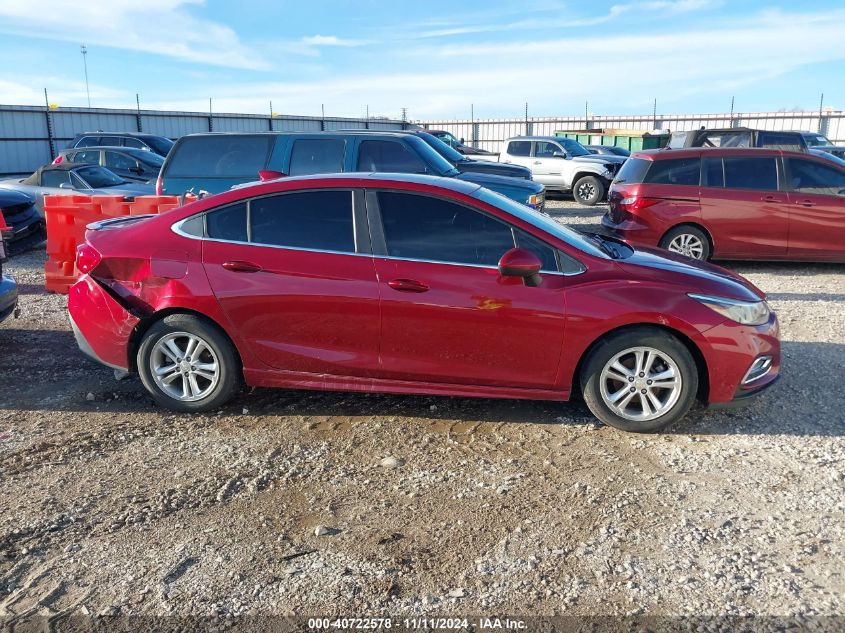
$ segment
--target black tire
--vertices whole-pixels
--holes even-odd
[[[667,232],[660,241],[659,246],[664,249],[674,253],[702,261],[709,261],[711,254],[710,241],[708,235],[702,230],[697,227],[690,225],[681,225],[674,228]],[[684,243],[689,244],[689,250],[685,252],[683,248]]]
[[[192,413],[213,410],[225,404],[239,388],[242,380],[242,371],[236,351],[226,335],[214,324],[197,316],[186,314],[172,314],[153,324],[144,335],[137,353],[137,367],[142,383],[158,404],[175,411]],[[181,400],[165,391],[166,387],[160,385],[153,376],[151,361],[155,353],[157,361],[165,358],[156,347],[161,340],[172,335],[177,343],[189,340],[183,334],[191,335],[202,341],[209,349],[200,353],[204,356],[193,360],[197,364],[214,362],[218,368],[216,382],[200,377],[193,382],[209,392],[195,400]],[[185,382],[181,380],[182,373],[177,369],[167,375],[176,375],[185,389]],[[191,367],[186,365],[185,370],[190,371]],[[191,359],[186,356],[183,360],[187,361]]]
[[[624,431],[641,433],[654,432],[681,419],[689,410],[697,394],[699,378],[696,364],[690,352],[684,344],[668,332],[653,328],[644,327],[625,331],[609,336],[594,347],[583,364],[580,379],[583,398],[591,412],[604,423]],[[618,355],[634,348],[650,348],[658,352],[655,367],[658,372],[670,369],[670,365],[664,363],[666,356],[674,363],[680,375],[681,386],[672,406],[653,419],[641,420],[624,417],[611,408],[602,392],[602,374],[608,364]],[[674,399],[669,395],[675,392],[655,387],[651,387],[658,400],[662,397],[667,405]],[[628,389],[627,383],[621,380],[611,389],[618,394]],[[638,389],[646,379],[639,374],[633,378],[639,381],[631,389]],[[639,392],[631,398],[634,410],[638,405],[634,398],[639,399]],[[615,383],[612,378],[607,384]],[[659,410],[654,407],[654,414]],[[643,403],[639,400],[640,409]]]
[[[604,198],[605,192],[605,184],[600,178],[591,175],[581,176],[574,184],[572,191],[575,201],[588,206],[593,206],[598,203]]]

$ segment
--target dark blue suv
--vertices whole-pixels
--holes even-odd
[[[212,133],[183,136],[177,141],[163,165],[156,189],[162,195],[181,195],[187,191],[217,193],[227,190],[235,185],[257,180],[259,171],[271,171],[290,176],[346,172],[413,173],[455,178],[477,184],[537,209],[542,209],[545,203],[544,185],[526,179],[476,172],[462,172],[419,137],[405,132],[362,131],[321,132]]]

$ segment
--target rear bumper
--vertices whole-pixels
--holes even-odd
[[[3,275],[0,278],[0,323],[14,313],[17,307],[18,301],[18,291],[16,282],[10,277]]]
[[[68,299],[69,319],[80,350],[94,360],[111,368],[126,372],[130,371],[129,353],[132,334],[139,320],[119,303],[102,287],[87,275],[83,275],[78,282],[70,288]]]
[[[657,247],[663,233],[658,229],[638,222],[629,220],[616,224],[610,218],[609,213],[605,213],[602,219],[602,226],[605,232],[610,235],[635,246],[644,246]]]

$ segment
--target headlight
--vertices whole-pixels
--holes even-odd
[[[755,326],[767,323],[770,315],[770,309],[765,301],[747,302],[727,298],[689,293],[689,296],[729,319],[742,324]]]

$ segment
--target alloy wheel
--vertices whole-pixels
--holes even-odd
[[[687,257],[700,260],[704,258],[705,247],[700,238],[695,235],[687,233],[682,233],[672,239],[668,246],[669,251],[681,254]]]
[[[666,353],[652,347],[633,347],[617,353],[606,363],[601,373],[599,385],[601,396],[607,406],[617,415],[628,420],[637,421],[649,421],[662,416],[673,408],[680,397],[682,389],[682,377],[677,363]]]
[[[577,189],[578,196],[580,200],[584,201],[589,200],[596,194],[596,189],[594,185],[588,182],[586,182],[579,185]]]
[[[168,396],[178,401],[191,402],[201,400],[213,392],[220,379],[220,365],[216,354],[207,341],[196,335],[186,332],[175,332],[166,335],[157,341],[150,355],[150,370],[157,386]]]

